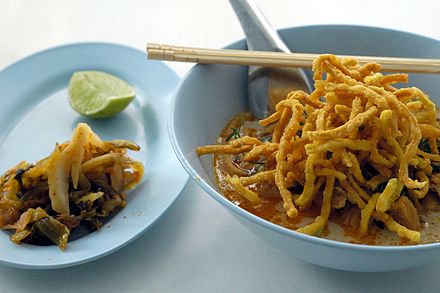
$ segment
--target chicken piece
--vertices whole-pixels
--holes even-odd
[[[343,225],[350,228],[354,230],[358,229],[360,224],[361,214],[359,208],[358,208],[354,206],[350,206],[345,208],[344,208],[341,215],[342,223]]]
[[[337,185],[334,189],[334,192],[331,204],[332,208],[336,209],[340,209],[346,206],[347,196],[345,190],[338,186]]]
[[[390,213],[395,220],[400,224],[411,230],[418,230],[421,225],[419,215],[416,208],[410,200],[405,196],[401,196],[397,201],[392,204],[390,209]]]
[[[260,197],[269,198],[280,198],[280,193],[276,185],[266,181],[262,181],[264,182],[259,182],[256,184],[256,188],[257,192]]]
[[[440,173],[436,173],[432,175],[429,180],[429,186],[430,190],[434,192],[440,197]]]
[[[440,209],[440,200],[435,196],[429,192],[421,201],[424,208],[425,209],[428,211],[439,211]]]

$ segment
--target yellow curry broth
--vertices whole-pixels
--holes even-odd
[[[240,166],[240,159],[242,155],[218,154],[214,154],[214,169],[217,181],[220,191],[227,199],[249,212],[259,217],[276,224],[292,230],[296,230],[313,222],[313,219],[320,215],[320,201],[306,209],[300,209],[298,216],[292,218],[287,216],[282,205],[282,200],[279,194],[272,194],[270,197],[262,195],[262,187],[255,184],[246,187],[260,194],[260,202],[253,203],[244,198],[230,185],[226,179],[228,175],[248,176],[260,171],[262,167],[268,167],[255,164],[245,163],[242,169]],[[345,222],[338,211],[333,211],[330,216],[329,223],[326,228],[317,235],[324,238],[358,244],[375,245],[411,245],[410,241],[400,238],[380,225],[370,225],[369,232],[365,235],[361,236],[358,229],[352,227]],[[224,144],[231,140],[245,135],[259,138],[260,139],[273,131],[267,127],[263,127],[259,126],[249,113],[240,113],[230,120],[221,133],[217,141],[220,144]],[[440,215],[437,211],[424,216],[425,221],[421,232],[422,236],[422,243],[427,243],[438,242],[440,232]],[[315,202],[322,199],[322,193],[316,196]]]

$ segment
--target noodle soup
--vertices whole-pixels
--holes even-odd
[[[215,154],[214,159],[214,169],[219,189],[222,194],[232,202],[251,213],[271,222],[292,230],[296,230],[309,224],[319,215],[319,201],[309,209],[303,211],[295,218],[288,217],[284,212],[280,195],[275,185],[266,182],[253,184],[247,187],[259,193],[260,199],[259,204],[254,204],[242,196],[232,188],[226,179],[228,175],[248,176],[257,173],[262,167],[261,163],[250,163],[243,161],[242,155],[226,154]],[[339,210],[329,218],[328,226],[316,235],[324,238],[358,244],[379,245],[408,245],[412,243],[407,240],[402,239],[397,235],[387,230],[381,222],[375,221],[371,227],[368,235],[361,236],[358,232],[359,219],[354,216],[353,205],[345,200],[335,198],[332,203]],[[240,113],[225,126],[218,139],[218,144],[225,144],[233,138],[232,133],[237,137],[249,135],[269,140],[271,129],[266,129],[260,126],[249,113]],[[439,207],[436,201],[425,201],[425,205],[432,205],[426,208],[428,211],[422,214],[421,243],[427,243],[440,242],[440,212],[436,211]],[[318,196],[317,202],[322,197]]]
[[[271,116],[256,122],[249,113],[239,114],[231,120],[221,133],[216,145],[197,147],[198,155],[214,154],[214,167],[220,191],[230,200],[248,211],[271,222],[306,234],[347,242],[377,245],[401,245],[437,242],[439,238],[440,182],[440,157],[437,141],[440,136],[440,126],[436,117],[436,108],[427,95],[417,88],[394,88],[393,83],[408,82],[407,74],[396,74],[382,75],[378,63],[359,65],[355,59],[339,59],[332,55],[321,55],[314,63],[315,90],[310,94],[299,91],[292,92],[276,106],[276,110]]]

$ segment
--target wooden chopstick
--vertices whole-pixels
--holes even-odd
[[[311,68],[313,61],[320,54],[294,53],[288,53],[238,50],[220,49],[211,49],[187,47],[176,46],[148,43],[147,46],[148,59],[171,61],[187,62],[209,64],[224,64],[245,65],[277,67],[288,67]],[[375,62],[380,64],[383,71],[396,72],[431,73],[440,74],[440,59],[429,59],[407,58],[359,56],[338,55],[338,57],[349,57],[357,59],[361,64]]]

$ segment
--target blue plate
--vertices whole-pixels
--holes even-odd
[[[37,246],[25,244],[17,245],[9,241],[9,233],[0,231],[0,264],[23,268],[43,269],[65,267],[75,265],[93,260],[108,254],[129,243],[152,226],[177,198],[186,183],[188,176],[183,169],[174,155],[167,135],[168,108],[171,95],[179,82],[179,77],[168,67],[161,62],[147,61],[144,52],[120,45],[97,43],[85,43],[57,47],[35,54],[12,65],[0,72],[0,82],[2,106],[0,110],[0,173],[22,161],[34,162],[50,154],[57,142],[62,142],[69,139],[75,126],[80,122],[87,122],[102,139],[126,139],[133,140],[141,146],[141,152],[130,152],[131,156],[144,163],[146,172],[142,184],[128,194],[126,207],[117,213],[98,231],[70,242],[64,252],[60,251],[57,246]],[[107,120],[93,120],[82,117],[70,108],[67,98],[67,87],[71,75],[77,70],[101,70],[117,76],[125,80],[136,88],[137,95],[135,101],[119,115]]]

